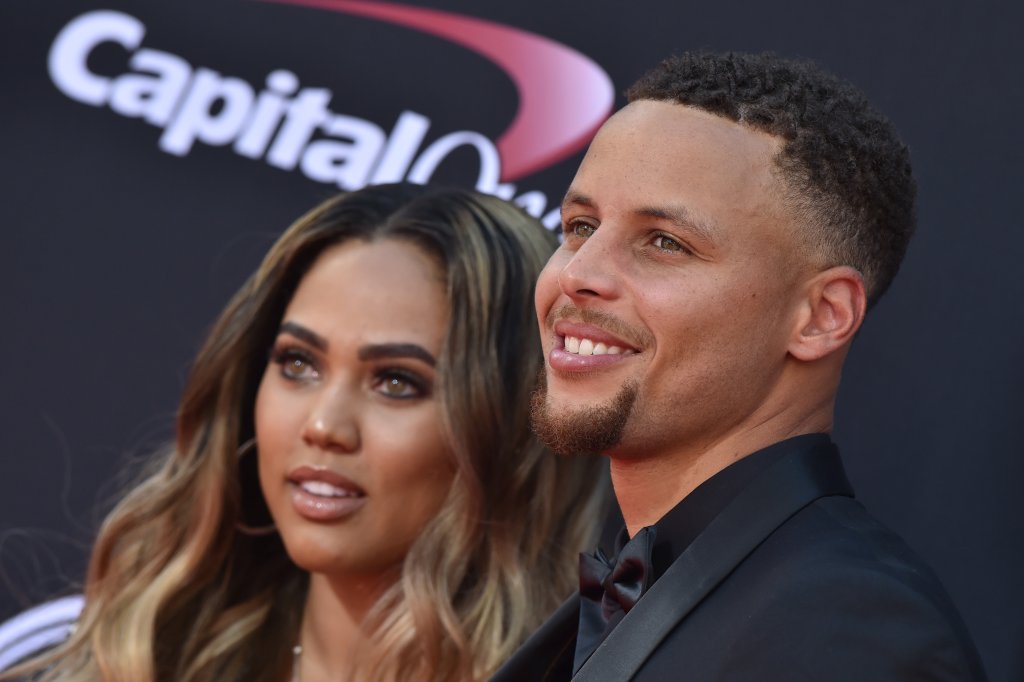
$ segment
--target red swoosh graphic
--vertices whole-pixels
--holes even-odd
[[[508,74],[518,90],[519,107],[513,122],[495,143],[502,160],[501,180],[514,180],[551,165],[584,148],[611,112],[614,102],[614,89],[610,77],[590,58],[566,46],[539,35],[486,20],[435,10],[384,2],[371,2],[364,0],[263,0],[269,2],[306,6],[368,17],[404,26],[437,36],[467,48],[492,61]]]

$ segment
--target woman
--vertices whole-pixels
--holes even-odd
[[[390,184],[327,200],[291,226],[223,312],[197,357],[180,406],[176,441],[158,468],[120,503],[101,528],[86,581],[86,604],[71,639],[31,668],[48,670],[46,680],[259,680],[484,680],[573,588],[577,552],[590,545],[604,490],[597,461],[557,458],[539,445],[528,429],[528,403],[541,360],[532,302],[533,283],[554,245],[550,234],[519,210],[495,198],[465,191]]]

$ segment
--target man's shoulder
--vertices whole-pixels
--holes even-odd
[[[803,509],[764,541],[737,571],[737,589],[750,592],[751,601],[767,613],[774,609],[783,610],[793,619],[860,618],[864,620],[884,620],[891,624],[895,616],[915,621],[921,627],[932,626],[966,635],[960,616],[938,577],[922,558],[897,534],[870,515],[858,501],[849,498],[831,497],[821,499]],[[743,590],[742,582],[750,582],[750,589]]]
[[[907,674],[932,679],[984,679],[976,652],[962,620],[935,574],[899,536],[870,516],[857,501],[842,496],[819,499],[798,512],[761,543],[668,637],[660,650],[673,659],[678,651],[701,651],[707,676],[734,679],[765,679],[766,673],[785,674],[787,679],[819,679],[827,671],[833,671],[831,679],[903,679]],[[659,668],[657,652],[647,668]]]
[[[937,578],[921,557],[896,533],[872,516],[857,500],[847,497],[833,496],[819,499],[800,510],[765,539],[749,558],[765,567],[778,566],[785,569],[782,576],[805,579],[823,578],[875,581],[889,579],[915,587],[939,587]]]

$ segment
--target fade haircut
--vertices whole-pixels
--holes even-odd
[[[802,219],[809,244],[824,266],[849,265],[859,270],[864,279],[869,308],[884,294],[897,272],[915,226],[915,186],[907,146],[901,142],[891,122],[871,106],[860,91],[809,62],[790,60],[771,54],[719,54],[700,52],[673,56],[640,78],[627,92],[628,101],[649,100],[673,102],[695,107],[781,138],[784,145],[776,160],[788,192],[783,201]]]

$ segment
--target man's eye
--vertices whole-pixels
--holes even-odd
[[[674,252],[683,252],[690,253],[689,249],[685,247],[682,243],[672,238],[665,235],[659,235],[652,241],[655,247],[665,251]]]
[[[582,239],[586,239],[593,235],[597,228],[594,226],[588,223],[577,221],[578,222],[573,222],[568,225],[568,232],[574,237]]]

